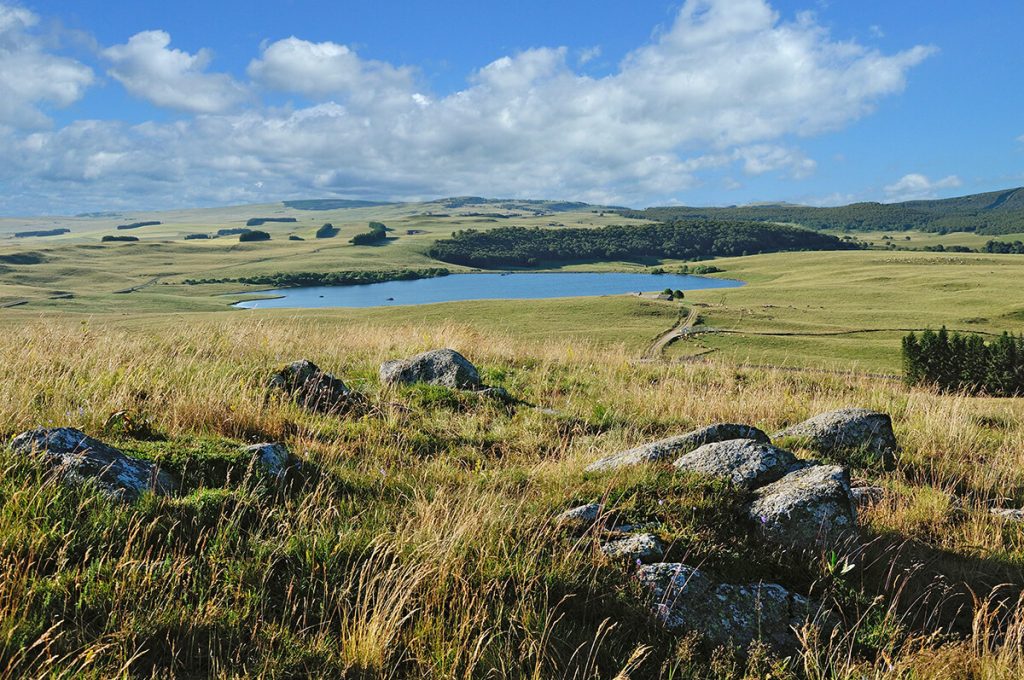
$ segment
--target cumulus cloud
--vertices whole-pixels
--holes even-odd
[[[38,21],[38,16],[25,9],[0,3],[0,98],[0,124],[21,128],[35,128],[47,126],[49,120],[41,107],[48,106],[65,107],[80,99],[94,79],[92,70],[77,61],[50,53],[45,48],[44,41],[32,32]]]
[[[765,0],[687,0],[671,25],[626,56],[612,74],[596,78],[580,72],[565,48],[539,47],[500,58],[470,74],[464,89],[440,96],[418,87],[415,70],[364,58],[345,45],[289,38],[266,45],[249,66],[248,75],[260,88],[298,94],[310,101],[297,106],[227,110],[240,99],[240,86],[225,75],[207,73],[209,53],[188,54],[171,48],[166,32],[147,32],[106,51],[114,76],[133,92],[159,104],[209,114],[166,124],[126,125],[107,122],[85,134],[83,124],[30,139],[0,135],[0,152],[19,159],[19,195],[43,195],[54,182],[82,188],[83,200],[110,200],[131,186],[139,206],[248,200],[261,182],[261,198],[324,195],[398,199],[451,194],[564,197],[601,202],[644,204],[667,201],[700,184],[709,169],[803,178],[814,171],[816,163],[793,144],[796,139],[837,129],[871,112],[879,99],[903,90],[909,70],[932,53],[926,46],[889,54],[853,42],[836,40],[807,13],[785,22]],[[160,157],[159,169],[144,170],[142,159]]]
[[[385,62],[361,59],[353,50],[344,45],[331,42],[313,43],[293,36],[267,45],[259,58],[249,63],[248,74],[253,80],[270,89],[301,94],[314,99],[322,99],[334,96],[352,97],[365,101],[379,98],[382,94],[405,93],[410,97],[414,71],[406,67],[395,67]]]
[[[923,174],[911,173],[904,176],[892,184],[885,186],[884,191],[888,199],[895,202],[935,198],[940,190],[961,187],[962,181],[955,174],[933,181]]]
[[[121,83],[129,93],[159,106],[194,113],[222,113],[235,107],[245,96],[244,89],[227,74],[207,73],[206,69],[212,58],[212,53],[205,49],[193,54],[170,48],[171,37],[166,31],[154,30],[136,33],[124,44],[116,45],[103,50],[102,56],[111,63],[109,74]]]

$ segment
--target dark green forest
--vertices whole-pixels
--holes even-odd
[[[908,384],[934,387],[944,392],[958,392],[996,396],[1018,396],[1024,394],[1024,337],[1005,333],[988,341],[980,334],[949,333],[944,326],[937,333],[927,329],[920,336],[911,332],[902,340],[902,353],[905,379]]]
[[[427,252],[432,258],[452,263],[485,268],[534,266],[544,263],[607,261],[638,261],[654,259],[693,259],[738,256],[781,251],[855,249],[857,245],[832,236],[800,228],[762,223],[692,220],[640,226],[611,226],[595,229],[570,228],[554,229],[507,227],[487,231],[467,230],[457,232],[449,239],[438,240]]]
[[[736,220],[798,224],[807,228],[852,231],[892,231],[917,230],[939,233],[972,231],[986,235],[995,235],[1024,232],[1024,189],[1005,190],[948,199],[887,204],[871,202],[824,208],[789,204],[773,204],[711,208],[689,207],[658,207],[641,210],[618,210],[625,217],[663,221],[678,219]]]
[[[225,278],[187,279],[183,282],[190,285],[201,284],[236,283],[255,285],[266,285],[278,288],[333,285],[334,286],[359,285],[392,281],[431,278],[450,275],[448,268],[426,268],[421,269],[343,271],[333,272],[287,272],[236,278]]]

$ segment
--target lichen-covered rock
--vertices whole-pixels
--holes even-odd
[[[294,459],[286,446],[282,443],[262,443],[245,447],[245,451],[251,455],[253,465],[260,469],[267,474],[276,477],[284,476],[288,468],[294,463]]]
[[[704,574],[695,568],[680,563],[658,563],[638,567],[638,579],[651,590],[653,598],[652,608],[656,617],[670,630],[701,633],[709,644],[715,646],[732,644],[744,651],[755,641],[760,641],[785,654],[798,648],[798,641],[794,631],[805,623],[814,613],[807,599],[776,584],[715,584]]]
[[[859,510],[868,508],[878,503],[885,496],[885,491],[882,487],[866,485],[856,486],[851,488],[851,498],[856,508]]]
[[[898,445],[893,430],[891,417],[886,414],[865,409],[851,408],[823,413],[773,435],[773,439],[793,438],[799,440],[801,444],[835,460],[867,463],[880,462],[887,467],[894,466]],[[851,460],[850,455],[860,456],[858,460]]]
[[[147,490],[160,494],[173,493],[178,487],[178,482],[171,474],[161,469],[153,462],[130,457],[113,447],[72,428],[32,429],[13,438],[11,448],[16,452],[27,454],[39,454],[47,464],[59,470],[67,482],[80,483],[92,480],[107,494],[120,500],[130,501],[135,500]]]
[[[610,541],[601,546],[602,552],[611,559],[627,560],[631,562],[638,560],[645,563],[660,560],[664,554],[664,549],[657,537],[649,533],[641,533],[628,535]]]
[[[802,549],[835,541],[854,529],[856,525],[856,511],[851,497],[848,471],[843,467],[831,465],[817,465],[795,471],[774,482],[755,491],[753,500],[748,509],[748,514],[762,536],[769,541],[782,546]]]
[[[1024,510],[1015,508],[991,508],[990,513],[1007,521],[1018,522],[1024,522]]]
[[[750,439],[736,439],[706,444],[679,457],[673,464],[677,469],[708,476],[727,479],[735,486],[746,489],[753,489],[778,480],[793,469],[798,461],[790,452],[775,447],[770,444]]]
[[[591,503],[572,508],[561,513],[554,519],[557,524],[570,526],[574,528],[586,528],[592,526],[598,521],[603,509],[602,505],[597,503]]]
[[[760,430],[748,425],[728,423],[720,423],[689,432],[650,443],[603,458],[591,464],[586,468],[587,472],[606,471],[628,466],[659,462],[688,452],[710,443],[736,439],[748,439],[766,443],[770,443],[768,436]]]
[[[476,367],[460,354],[453,349],[438,349],[423,353],[407,359],[387,361],[380,366],[380,378],[382,383],[389,385],[404,385],[418,383],[425,383],[439,385],[455,389],[477,390],[483,387]]]
[[[302,406],[313,411],[324,413],[336,413],[347,410],[359,401],[355,392],[349,389],[342,380],[322,370],[315,364],[307,359],[302,359],[286,366],[272,376],[268,382],[270,388],[280,390],[290,395]]]

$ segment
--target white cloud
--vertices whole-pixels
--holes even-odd
[[[362,59],[347,46],[331,42],[313,43],[293,36],[270,44],[264,48],[260,57],[249,64],[248,73],[251,78],[269,89],[298,93],[314,99],[324,99],[333,96],[352,97],[359,101],[367,102],[395,93],[411,96],[414,72],[408,67],[395,67],[385,62]]]
[[[42,40],[31,31],[38,22],[38,17],[28,10],[0,3],[0,124],[23,128],[45,127],[50,121],[40,107],[48,105],[65,107],[80,99],[94,79],[92,70],[76,61],[47,52]]]
[[[240,100],[240,86],[225,75],[206,73],[209,56],[170,49],[166,32],[148,32],[104,52],[114,62],[113,73],[131,91],[159,104],[211,114],[165,124],[81,123],[31,139],[0,134],[0,156],[15,158],[7,182],[14,195],[41,202],[54,193],[102,208],[133,194],[135,205],[150,207],[248,200],[260,181],[259,199],[319,195],[403,198],[458,194],[559,197],[630,204],[666,202],[702,182],[702,174],[711,169],[801,178],[816,166],[791,140],[840,128],[870,112],[880,98],[902,91],[908,71],[933,51],[923,46],[888,55],[852,42],[836,41],[807,14],[786,22],[763,0],[688,0],[670,27],[628,55],[611,75],[595,78],[576,71],[565,48],[535,48],[498,59],[470,74],[465,89],[443,96],[420,90],[414,69],[365,59],[344,45],[290,38],[269,44],[249,66],[248,75],[263,88],[296,93],[313,101],[309,105],[224,111]]]
[[[895,202],[935,198],[940,190],[961,187],[962,181],[955,174],[933,181],[923,174],[911,173],[904,176],[894,183],[883,188],[888,200]]]
[[[245,98],[245,90],[228,75],[204,72],[212,58],[210,51],[203,49],[193,55],[181,50],[169,48],[171,36],[163,30],[138,32],[124,44],[112,46],[102,51],[102,56],[111,63],[110,75],[120,82],[132,95],[145,99],[158,106],[194,113],[221,113],[232,109]]]

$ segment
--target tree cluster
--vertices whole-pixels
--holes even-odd
[[[611,226],[593,229],[576,228],[556,229],[509,227],[486,231],[468,230],[457,232],[451,238],[439,240],[427,252],[432,258],[453,263],[484,268],[527,267],[548,263],[603,261],[633,261],[664,258],[693,260],[714,257],[725,257],[784,251],[852,249],[858,247],[833,236],[804,229],[774,224],[709,220],[692,220],[637,226]]]
[[[387,227],[383,223],[377,222],[369,222],[369,231],[357,234],[350,239],[351,245],[371,245],[384,242],[387,238]]]
[[[983,336],[975,333],[962,334],[955,332],[951,334],[944,327],[937,332],[926,330],[919,336],[912,332],[903,338],[902,347],[905,380],[908,384],[932,386],[944,392],[962,392],[970,394],[986,394],[992,396],[1018,396],[1024,394],[1024,337],[1005,333],[987,342]]]
[[[983,252],[989,253],[1008,254],[1024,254],[1024,242],[1019,241],[1009,242],[989,240],[983,248]]]
[[[128,224],[123,224],[116,227],[117,230],[128,230],[135,229],[148,226],[154,226],[162,224],[160,221],[141,221]]]
[[[427,268],[421,269],[343,271],[322,273],[312,272],[288,272],[236,278],[208,279],[188,279],[183,282],[190,285],[201,284],[236,283],[255,285],[266,285],[278,288],[320,286],[333,286],[360,285],[400,280],[412,280],[450,275],[448,268]]]
[[[247,219],[246,226],[251,227],[256,226],[260,226],[266,223],[294,223],[298,221],[295,217],[290,217],[274,218],[259,217]]]

